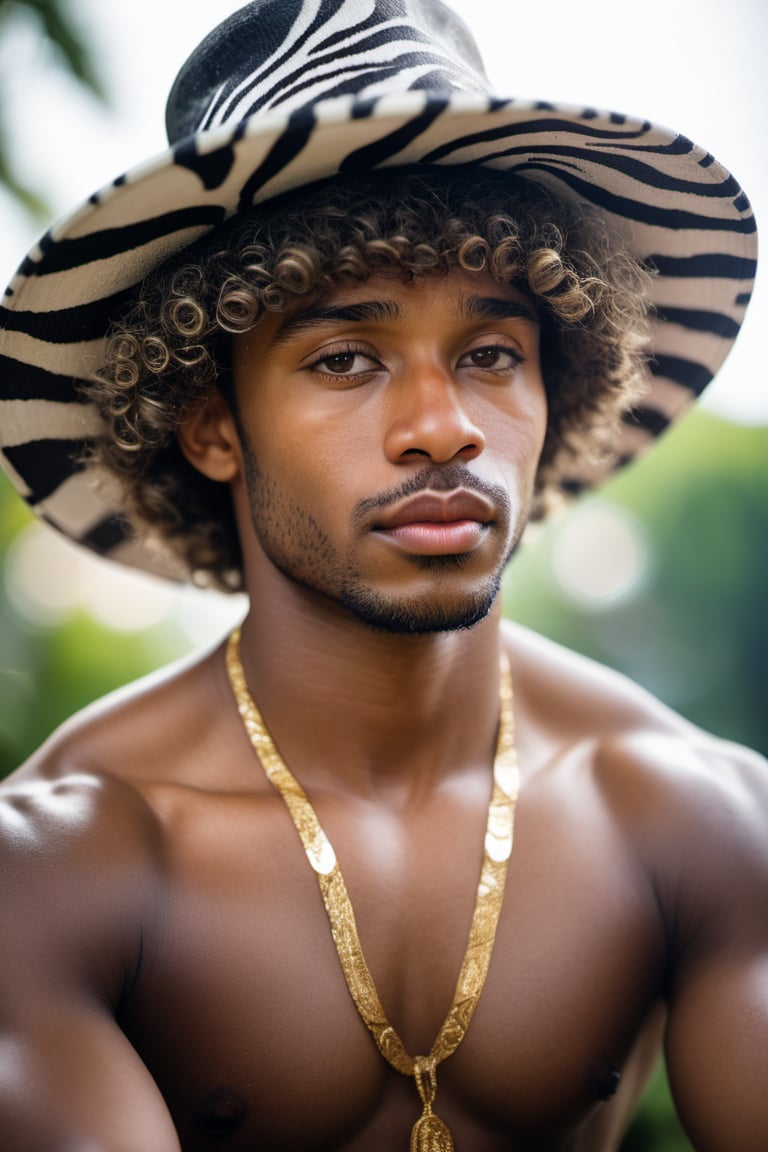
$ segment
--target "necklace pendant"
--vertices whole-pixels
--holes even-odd
[[[454,1144],[449,1130],[442,1120],[426,1106],[424,1112],[416,1123],[411,1133],[410,1152],[454,1152]]]

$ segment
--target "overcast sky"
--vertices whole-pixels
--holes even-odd
[[[584,104],[649,118],[692,137],[730,169],[748,193],[760,222],[768,219],[768,162],[764,116],[768,108],[765,51],[768,42],[768,4],[763,0],[545,0],[517,4],[512,0],[451,0],[475,34],[492,81],[501,95]],[[53,68],[31,26],[0,45],[3,114],[13,132],[11,141],[18,166],[48,197],[56,215],[61,215],[121,172],[164,149],[163,108],[168,89],[180,64],[207,31],[242,4],[239,0],[70,0],[71,9],[96,49],[111,105],[104,109]],[[762,266],[751,308],[736,348],[708,393],[707,406],[735,419],[768,423],[768,384],[761,333],[768,325],[768,268]],[[0,198],[0,279],[6,281],[41,230],[7,201]]]

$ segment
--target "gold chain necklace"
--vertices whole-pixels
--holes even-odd
[[[504,892],[508,862],[512,848],[514,813],[518,787],[518,773],[515,751],[510,668],[506,656],[501,657],[500,722],[485,840],[483,862],[466,953],[463,959],[451,1007],[427,1056],[411,1057],[387,1018],[363,954],[352,907],[334,851],[303,789],[282,760],[249,692],[239,654],[239,628],[230,635],[226,656],[227,673],[246,731],[267,776],[287,806],[319,884],[339,959],[352,999],[384,1058],[400,1073],[413,1077],[424,1109],[411,1134],[410,1152],[452,1152],[454,1146],[449,1130],[432,1108],[436,1093],[436,1066],[455,1051],[465,1035],[484,985],[492,953]]]

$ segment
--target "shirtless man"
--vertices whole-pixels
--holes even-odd
[[[500,619],[499,580],[530,515],[636,452],[722,360],[737,330],[754,261],[752,213],[734,181],[690,143],[620,118],[489,99],[465,29],[440,4],[287,3],[261,0],[230,20],[192,56],[173,89],[169,125],[176,152],[100,194],[29,257],[3,309],[2,459],[19,488],[54,526],[116,560],[246,589],[251,604],[238,640],[99,703],[68,723],[2,787],[0,1146],[9,1152],[289,1152],[418,1150],[604,1152],[615,1149],[663,1043],[680,1120],[701,1152],[764,1152],[768,1142],[768,771],[758,756],[698,731],[626,680]],[[648,331],[657,374],[648,381]]]

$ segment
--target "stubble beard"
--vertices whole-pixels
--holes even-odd
[[[264,553],[277,570],[291,582],[336,604],[373,629],[397,635],[421,635],[470,629],[488,616],[498,595],[504,570],[517,548],[527,520],[527,515],[521,515],[509,547],[497,567],[478,587],[461,595],[442,596],[436,593],[426,599],[399,597],[381,592],[365,583],[352,564],[343,564],[328,537],[310,513],[287,496],[275,481],[261,472],[249,447],[244,445],[247,487],[252,525]],[[465,555],[429,556],[412,555],[408,560],[422,572],[433,572],[437,581],[468,565],[470,558]],[[456,483],[453,473],[464,472],[460,469],[441,471],[439,482],[433,477],[429,486],[447,489]],[[496,503],[510,507],[507,494],[494,489]],[[409,483],[414,490],[427,485],[417,477]]]

